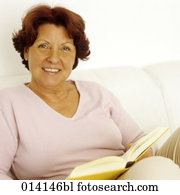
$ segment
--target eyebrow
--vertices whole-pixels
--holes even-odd
[[[67,44],[68,43],[72,45],[74,45],[74,43],[67,41],[63,42],[61,45]],[[44,41],[47,42],[49,45],[50,43],[50,42],[44,39],[40,39],[36,41],[39,42]]]
[[[37,42],[44,41],[48,43],[49,43],[47,40],[43,39],[40,39],[36,40]]]

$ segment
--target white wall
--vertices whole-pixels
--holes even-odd
[[[45,2],[51,5],[62,5],[80,14],[86,22],[86,31],[91,43],[91,55],[89,61],[80,63],[79,68],[94,68],[106,66],[142,66],[148,64],[166,61],[173,61],[180,60],[180,0],[14,0],[0,0],[1,5],[0,10],[1,15],[0,20],[0,24],[1,28],[0,33],[0,75],[22,74],[26,72],[25,68],[21,64],[21,59],[14,49],[11,42],[12,32],[19,29],[21,24],[21,19],[27,9],[32,5]]]

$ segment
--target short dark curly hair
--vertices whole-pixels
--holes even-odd
[[[79,59],[83,60],[87,60],[90,53],[89,45],[89,41],[86,36],[85,31],[85,23],[81,16],[65,8],[61,7],[57,7],[51,8],[50,6],[46,5],[39,5],[30,9],[22,21],[22,29],[15,33],[13,33],[12,41],[13,39],[13,44],[17,52],[19,52],[22,59],[22,63],[26,65],[24,66],[29,70],[28,62],[24,57],[24,50],[30,48],[28,47],[32,46],[35,41],[38,34],[38,28],[40,25],[48,23],[57,25],[61,25],[65,27],[70,38],[74,39],[74,44],[76,48],[76,54],[75,61],[73,67],[74,70],[77,67]]]

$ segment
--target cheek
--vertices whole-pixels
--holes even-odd
[[[67,64],[66,62],[66,64],[71,67],[74,65],[75,61],[75,59],[76,55],[71,55],[73,56],[68,56],[70,57],[66,59]]]
[[[42,62],[46,59],[41,55],[40,55],[37,53],[33,53],[29,55],[29,61],[28,59],[29,63],[29,66],[34,67],[40,65],[42,65]]]

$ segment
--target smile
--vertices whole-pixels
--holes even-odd
[[[46,68],[42,67],[43,70],[47,72],[56,73],[60,71],[60,69],[54,68]]]

